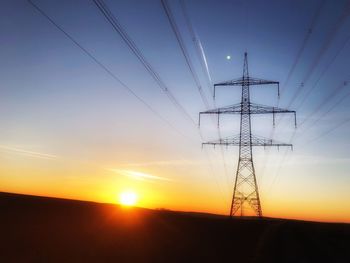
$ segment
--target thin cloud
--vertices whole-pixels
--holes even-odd
[[[58,158],[58,156],[50,154],[43,153],[31,151],[14,147],[7,146],[3,145],[0,145],[0,149],[8,151],[15,153],[24,155],[36,158],[49,159],[54,159]]]
[[[115,169],[109,169],[109,170],[122,175],[133,178],[139,180],[146,180],[157,181],[172,181],[174,180],[164,177],[157,176],[141,172],[133,171],[129,170]]]
[[[159,161],[147,162],[133,163],[121,164],[121,166],[137,167],[156,166],[165,166],[184,165],[194,165],[201,164],[201,163],[193,161],[185,160],[167,160],[165,161]]]

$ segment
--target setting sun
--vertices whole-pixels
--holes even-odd
[[[124,205],[125,206],[132,206],[136,204],[138,197],[136,193],[132,191],[125,191],[121,193],[119,199],[120,204]]]

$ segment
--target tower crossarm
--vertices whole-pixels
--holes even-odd
[[[214,99],[215,97],[216,91],[216,87],[225,86],[240,86],[245,85],[249,86],[258,85],[264,85],[273,84],[277,85],[278,89],[278,97],[280,94],[279,87],[279,83],[278,81],[266,80],[257,78],[249,77],[243,77],[239,78],[214,84]]]
[[[294,122],[296,127],[296,111],[292,110],[284,109],[283,108],[267,106],[253,103],[249,103],[249,108],[247,113],[252,114],[273,114],[273,123],[275,126],[275,114],[288,113],[293,113],[294,115]],[[199,126],[200,124],[200,119],[202,114],[241,114],[242,110],[247,111],[242,107],[242,103],[238,103],[233,105],[214,109],[205,111],[199,113]],[[218,124],[219,122],[219,116],[218,118]]]
[[[250,103],[250,114],[273,114],[273,125],[275,125],[275,114],[287,113],[291,113],[294,114],[294,121],[295,127],[297,126],[296,119],[296,111],[292,110],[285,109],[277,107],[268,106],[252,103]]]
[[[247,141],[247,145],[242,145],[245,146],[249,146],[250,143],[251,146],[276,147],[289,147],[293,150],[293,145],[291,144],[279,142],[275,140],[270,139],[259,136],[252,135],[251,138],[251,142],[249,143]],[[201,144],[203,145],[201,146],[210,145],[211,145],[215,147],[216,145],[231,146],[240,146],[240,137],[241,136],[237,135],[235,136],[221,139],[213,141],[209,141]]]
[[[242,110],[242,103],[238,103],[230,106],[222,107],[205,111],[201,112],[199,112],[199,121],[198,123],[200,127],[201,115],[204,114],[217,114],[218,116],[218,126],[219,124],[219,114],[241,114]]]

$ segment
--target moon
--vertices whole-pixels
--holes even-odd
[[[231,58],[230,54],[229,56],[228,54],[226,57],[227,60],[230,60]]]

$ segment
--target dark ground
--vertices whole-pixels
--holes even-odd
[[[309,222],[277,219],[237,219],[229,220],[225,217],[202,214],[139,209],[125,209],[114,205],[50,198],[0,193],[0,262],[350,262],[350,224],[338,224]]]

